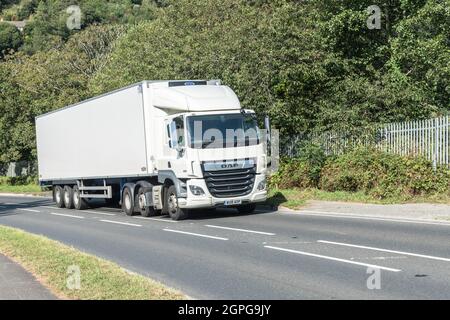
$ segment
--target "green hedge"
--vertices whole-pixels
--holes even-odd
[[[26,176],[10,177],[0,176],[0,185],[4,185],[15,186],[23,185],[38,184],[38,178],[35,176]]]
[[[431,162],[419,157],[405,157],[391,154],[368,148],[358,148],[343,155],[328,158],[324,161],[318,161],[317,153],[312,157],[304,157],[282,161],[280,169],[270,180],[271,187],[280,188],[317,188],[327,191],[340,191],[361,192],[379,199],[396,198],[411,198],[415,196],[428,196],[438,194],[450,195],[450,170],[443,168],[439,168],[434,172]]]
[[[322,150],[318,147],[313,145],[304,147],[299,152],[302,156],[298,158],[286,158],[282,159],[279,170],[277,173],[270,177],[270,184],[277,189],[302,188],[313,188],[317,187],[320,179],[320,175],[322,168],[326,161],[326,157]]]

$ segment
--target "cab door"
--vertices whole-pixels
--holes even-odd
[[[164,145],[164,158],[161,163],[159,167],[164,170],[172,170],[178,178],[187,174],[186,162],[186,149],[185,126],[185,121],[184,116],[174,116],[165,120],[165,131],[166,141]]]

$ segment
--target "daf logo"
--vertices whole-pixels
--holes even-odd
[[[241,160],[233,161],[233,160],[222,162],[207,162],[203,163],[203,169],[206,171],[230,170],[253,168],[255,165],[254,160],[250,159],[251,160]]]
[[[222,164],[221,167],[223,169],[231,169],[235,168],[239,166],[239,164],[235,163],[231,164]]]

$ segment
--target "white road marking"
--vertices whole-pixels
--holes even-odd
[[[207,235],[195,233],[187,232],[178,230],[168,229],[167,228],[162,230],[166,231],[171,232],[184,234],[196,236],[201,237],[209,238],[219,240],[223,240],[225,241],[230,239],[226,238]]]
[[[375,268],[382,270],[390,271],[395,272],[399,272],[402,270],[397,269],[380,266],[376,265],[357,262],[349,260],[343,259],[327,256],[310,253],[301,251],[293,250],[284,248],[269,246],[263,246],[266,248],[292,253],[309,256],[325,259],[340,262],[357,265],[368,267]]]
[[[397,259],[395,260],[401,259],[405,259],[408,257],[402,256],[388,256],[386,257],[353,257],[349,259],[352,260],[380,260]]]
[[[227,230],[237,231],[251,233],[266,235],[270,235],[271,236],[275,235],[275,233],[272,233],[259,231],[244,229],[234,228],[221,226],[213,225],[205,225],[206,227],[222,229]]]
[[[314,242],[306,241],[292,241],[294,242],[288,241],[271,241],[269,242],[262,242],[262,244],[270,244],[268,243],[273,244],[310,244]]]
[[[280,213],[287,214],[293,214],[301,216],[312,216],[341,218],[350,219],[373,220],[377,221],[396,222],[408,223],[419,224],[424,224],[446,226],[450,226],[450,223],[435,221],[437,222],[431,221],[426,221],[424,218],[423,221],[403,219],[388,218],[376,216],[369,217],[356,215],[357,214],[344,213],[334,212],[318,211],[304,210],[299,211],[279,211]]]
[[[116,221],[108,220],[101,220],[99,221],[110,223],[124,225],[138,227],[142,227],[142,225],[129,223]]]
[[[322,240],[318,240],[317,242],[322,243],[337,245],[351,247],[364,249],[378,251],[392,253],[411,256],[424,258],[443,261],[450,262],[450,259],[448,258],[439,257],[427,255],[413,253],[400,251],[386,249],[373,247],[359,245],[355,245],[346,243],[335,242]]]
[[[117,214],[112,213],[108,213],[99,211],[87,210],[81,210],[78,212],[83,213],[91,213],[95,214],[111,216],[115,216]],[[49,206],[41,206],[39,207],[46,208],[47,208],[59,210],[64,209],[64,208],[53,207]]]
[[[50,213],[51,215],[60,216],[69,217],[71,218],[84,219],[84,217],[80,216],[66,214],[56,213]]]
[[[40,211],[32,209],[26,209],[22,208],[24,209],[20,208],[22,209],[18,209],[16,210],[23,211],[32,212],[39,213]]]
[[[111,216],[116,216],[116,214],[103,212],[96,211],[84,210],[80,210],[80,213],[89,213],[102,215]]]
[[[165,222],[174,223],[178,223],[179,221],[172,220],[166,219],[157,218],[145,217],[133,217],[133,219],[151,220],[156,221]]]

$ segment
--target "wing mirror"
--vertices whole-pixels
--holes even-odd
[[[183,156],[185,151],[185,147],[181,146],[182,145],[177,145],[175,149],[177,152],[179,157],[182,157]]]
[[[264,120],[265,128],[266,137],[266,141],[267,145],[269,145],[271,141],[270,123],[270,117],[268,116],[266,116]]]

